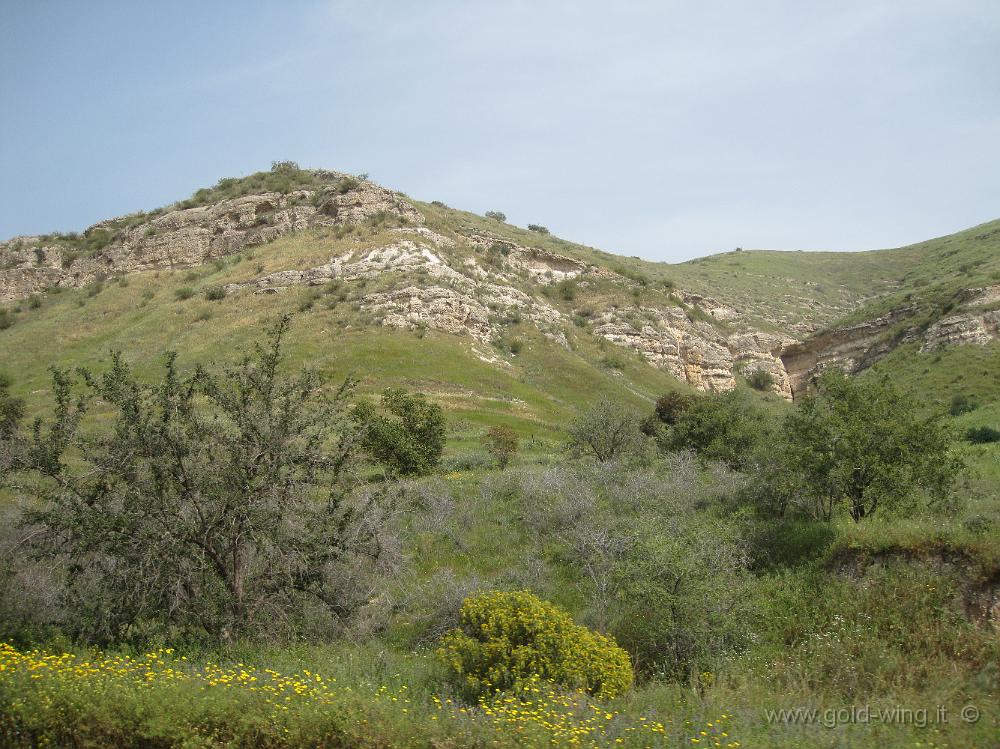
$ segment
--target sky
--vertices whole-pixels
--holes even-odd
[[[102,219],[172,203],[221,178],[267,169],[274,159],[360,174],[417,198],[477,212],[502,210],[513,224],[542,223],[558,236],[617,253],[670,262],[740,248],[859,250],[905,245],[1000,217],[1000,4],[994,0],[809,0],[594,2],[308,0],[150,3],[0,0],[0,237],[81,229]]]

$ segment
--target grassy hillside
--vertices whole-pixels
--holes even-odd
[[[350,240],[307,233],[288,237],[197,270],[145,272],[116,281],[47,295],[35,305],[22,304],[16,325],[0,332],[5,352],[3,368],[14,376],[14,392],[27,398],[31,413],[48,401],[49,366],[100,368],[110,350],[120,350],[146,376],[158,367],[166,350],[180,351],[182,366],[234,357],[275,318],[287,312],[296,316],[289,342],[289,365],[308,364],[334,379],[353,373],[361,376],[363,391],[398,385],[426,392],[448,408],[456,449],[463,444],[463,436],[474,441],[486,423],[508,422],[525,435],[550,444],[569,415],[591,398],[607,394],[645,410],[661,392],[685,387],[674,378],[647,365],[625,351],[615,348],[613,368],[601,362],[612,347],[569,329],[573,351],[545,339],[529,324],[511,324],[507,334],[521,342],[517,354],[489,352],[503,362],[500,366],[481,360],[469,339],[434,331],[405,331],[383,328],[353,302],[358,291],[304,288],[273,295],[241,293],[213,301],[205,297],[209,289],[275,271],[320,264],[347,247]],[[392,239],[374,230],[361,242],[374,244]],[[366,293],[379,288],[374,284],[363,284]]]

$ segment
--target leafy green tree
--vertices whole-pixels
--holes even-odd
[[[505,425],[495,425],[488,430],[483,438],[483,444],[486,450],[500,469],[505,469],[518,450],[519,440],[517,433],[510,427]]]
[[[431,472],[439,463],[444,448],[446,435],[444,413],[439,405],[429,402],[423,394],[412,394],[397,388],[388,388],[382,393],[380,408],[368,400],[359,401],[354,408],[354,419],[362,428],[362,446],[379,462],[396,475],[424,475]]]
[[[962,463],[951,451],[952,435],[939,414],[921,416],[915,400],[902,394],[885,378],[871,377],[849,378],[840,371],[832,370],[821,375],[815,388],[785,420],[784,429],[790,446],[786,456],[786,466],[798,477],[800,489],[815,517],[829,520],[838,506],[845,505],[855,522],[871,516],[880,507],[897,506],[920,490],[935,498],[945,497],[952,485]]]
[[[723,394],[706,396],[697,399],[686,409],[679,413],[672,428],[662,433],[659,438],[661,448],[668,451],[692,449],[705,459],[720,461],[736,469],[742,469],[749,465],[758,446],[770,437],[770,419],[762,407],[745,391],[733,390]]]
[[[81,369],[77,378],[60,369],[53,372],[54,417],[35,421],[31,436],[14,435],[7,441],[22,440],[17,473],[31,476],[19,487],[38,501],[25,519],[34,529],[35,552],[64,568],[62,595],[69,625],[81,636],[101,642],[182,632],[231,643],[240,637],[291,629],[306,611],[324,610],[331,622],[345,617],[356,603],[339,593],[345,589],[338,575],[351,563],[377,556],[379,547],[370,508],[349,501],[350,465],[358,444],[357,429],[345,414],[353,383],[348,379],[330,392],[311,370],[287,377],[280,372],[282,339],[290,321],[286,316],[274,327],[269,340],[237,364],[215,371],[200,366],[188,377],[179,372],[174,354],[168,355],[162,379],[153,386],[139,382],[120,355],[113,353],[110,368],[100,376]]]

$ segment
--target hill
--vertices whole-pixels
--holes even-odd
[[[454,434],[473,433],[486,421],[504,420],[541,439],[552,437],[569,412],[597,394],[615,395],[640,408],[666,389],[725,391],[756,370],[768,373],[773,395],[789,398],[819,369],[832,363],[859,372],[900,347],[934,369],[939,348],[967,342],[994,353],[1000,303],[1000,221],[906,248],[861,253],[736,251],[673,265],[617,256],[494,220],[434,203],[422,203],[357,176],[278,163],[271,171],[219,182],[172,206],[97,223],[81,234],[18,237],[0,244],[0,293],[5,367],[16,374],[16,390],[33,398],[42,394],[54,350],[66,365],[93,364],[114,347],[150,367],[157,352],[175,347],[190,361],[225,355],[280,312],[296,312],[292,358],[333,372],[363,371],[372,387],[398,383],[428,391],[450,407]],[[995,374],[973,376],[973,390],[990,401],[1000,390]],[[983,369],[997,371],[992,353]]]

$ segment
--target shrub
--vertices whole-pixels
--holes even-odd
[[[526,591],[493,591],[471,596],[464,601],[461,610],[461,627],[452,630],[443,637],[437,655],[458,676],[464,687],[475,694],[513,689],[537,679],[550,680],[566,688],[584,691],[603,698],[612,698],[626,691],[634,681],[629,655],[610,638],[575,624],[568,613]]]
[[[417,393],[412,394],[397,388],[387,388],[383,393],[381,401],[381,411],[369,400],[360,400],[353,410],[354,420],[361,425],[363,434],[361,444],[376,460],[394,473],[401,475],[425,475],[438,465],[444,448],[445,438],[445,418],[440,405],[429,402],[423,394]]]
[[[1000,431],[990,426],[981,426],[968,429],[966,433],[966,440],[971,443],[976,444],[984,444],[1000,442]]]
[[[672,425],[676,423],[682,414],[690,408],[694,401],[694,397],[674,391],[664,394],[657,399],[654,409],[655,416],[663,423],[668,425]]]
[[[175,290],[174,294],[175,298],[179,301],[187,300],[193,297],[195,292],[191,287],[182,287]]]
[[[775,383],[775,378],[773,374],[763,369],[755,369],[747,375],[747,383],[754,389],[760,391],[768,391],[772,389]]]
[[[355,177],[346,176],[340,179],[336,185],[336,191],[340,194],[345,194],[359,187],[359,182]]]
[[[572,301],[576,298],[577,285],[575,280],[571,279],[565,279],[557,284],[555,289],[560,299],[567,302]]]
[[[357,444],[356,428],[345,415],[354,381],[347,380],[329,396],[315,372],[283,375],[281,343],[289,322],[286,316],[274,327],[268,340],[237,364],[217,370],[199,367],[188,377],[179,372],[174,354],[168,354],[162,378],[153,386],[139,382],[118,353],[112,353],[110,369],[100,375],[81,370],[78,377],[53,368],[54,417],[36,422],[29,434],[0,439],[0,456],[6,447],[22,457],[16,466],[30,484],[33,501],[23,520],[34,529],[31,553],[62,569],[60,597],[67,610],[66,622],[83,638],[106,642],[146,636],[203,637],[231,643],[242,635],[265,634],[293,627],[309,612],[325,611],[331,627],[358,605],[345,582],[348,567],[375,553],[373,537],[379,530],[367,504],[357,508],[349,498],[351,461]],[[98,402],[103,414],[95,422],[87,418]]]
[[[40,296],[33,294],[28,299],[28,308],[33,310],[38,309],[42,306],[42,300]]]
[[[205,299],[212,301],[218,301],[224,299],[227,293],[225,287],[218,285],[214,285],[207,288],[205,292]]]
[[[507,467],[518,450],[519,440],[517,433],[507,425],[495,425],[488,430],[482,439],[484,447],[499,468],[503,469]]]
[[[672,429],[663,433],[660,443],[661,448],[668,450],[694,450],[703,458],[725,462],[730,467],[739,469],[747,465],[754,451],[767,435],[762,423],[764,415],[760,409],[745,392],[735,390],[722,394],[698,398],[678,416]]]
[[[549,229],[544,226],[535,224],[528,224],[527,228],[531,231],[542,234],[550,234]]]
[[[10,395],[9,390],[12,380],[6,373],[0,371],[0,438],[7,438],[14,433],[25,412],[24,400]]]
[[[957,417],[974,410],[979,406],[974,398],[962,393],[956,393],[952,398],[950,403],[949,410],[950,415]]]
[[[606,400],[597,402],[576,418],[569,428],[569,445],[575,452],[589,455],[602,463],[607,463],[624,456],[638,452],[643,440],[639,427],[639,418],[622,405]]]
[[[502,223],[506,222],[507,218],[503,212],[499,211],[487,211],[484,216]]]

